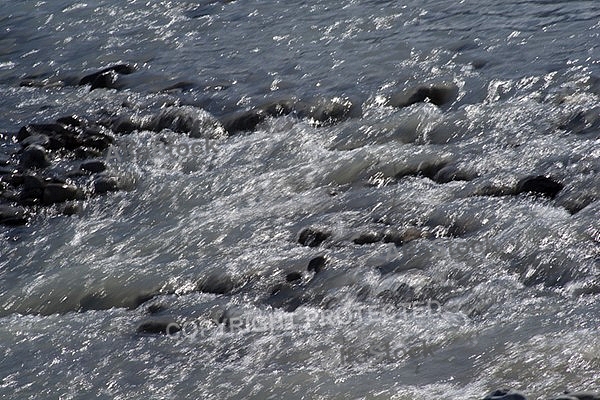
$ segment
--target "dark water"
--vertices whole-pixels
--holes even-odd
[[[525,392],[530,399],[546,399],[568,390],[600,391],[600,276],[600,49],[600,3],[593,1],[332,1],[136,2],[4,1],[0,6],[0,126],[3,158],[17,158],[14,134],[23,125],[78,113],[94,121],[121,116],[148,121],[170,111],[195,123],[191,137],[168,128],[115,135],[115,143],[101,155],[124,190],[81,201],[78,215],[60,217],[51,207],[38,212],[27,225],[0,229],[0,393],[3,398],[202,398],[481,399],[491,390],[507,387]],[[294,98],[312,102],[322,99],[358,104],[359,114],[325,127],[292,115],[266,119],[251,132],[225,137],[216,120],[270,101]],[[457,98],[439,106],[427,101],[404,107],[391,107],[386,99],[409,88],[436,84],[457,85]],[[83,76],[116,63],[136,64],[135,73],[119,76],[119,90],[76,85]],[[519,181],[528,176],[546,176],[563,186],[554,198],[514,193]],[[174,335],[138,334],[135,329],[148,318],[171,318],[185,329]],[[297,242],[306,226],[331,234],[320,246],[306,247]],[[404,242],[360,244],[362,234],[401,234]],[[321,255],[327,260],[321,272],[308,271],[309,261]],[[446,165],[445,173],[460,172],[457,180],[426,172]],[[70,162],[58,156],[52,162],[67,170]]]

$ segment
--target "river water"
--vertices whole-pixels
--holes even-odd
[[[600,391],[600,33],[600,3],[593,1],[508,0],[418,1],[331,0],[327,2],[275,1],[54,1],[4,0],[0,6],[0,128],[3,158],[12,158],[19,127],[75,114],[98,120],[119,115],[144,119],[172,110],[201,123],[192,136],[167,128],[116,134],[114,144],[102,155],[123,190],[82,200],[77,215],[63,216],[47,210],[37,211],[26,226],[0,227],[0,391],[1,398],[314,399],[481,399],[492,390],[511,387],[534,399],[547,399],[568,391]],[[215,120],[281,99],[351,101],[360,111],[334,125],[292,115],[264,119],[254,129],[227,136]],[[404,107],[392,107],[386,99],[413,87],[443,84],[458,88],[455,98],[439,106],[428,100]],[[76,85],[82,76],[121,62],[135,65],[135,73],[119,76],[119,90]],[[511,191],[524,177],[545,176],[563,187],[555,197]],[[139,331],[147,320],[172,321],[184,330],[165,335]],[[307,228],[321,232],[324,240],[308,246],[301,233]],[[362,240],[391,232],[403,237],[402,241]],[[440,166],[459,174],[442,180]]]

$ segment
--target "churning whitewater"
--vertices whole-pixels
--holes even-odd
[[[0,8],[0,290],[0,398],[120,399],[141,398],[174,399],[374,399],[575,400],[600,399],[600,47],[600,4],[594,1],[383,1],[333,0],[326,3],[265,1],[3,1]]]

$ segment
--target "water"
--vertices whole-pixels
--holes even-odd
[[[120,135],[104,157],[126,190],[85,200],[79,214],[68,218],[44,209],[25,227],[3,227],[0,254],[0,392],[3,398],[448,398],[481,399],[491,390],[510,386],[537,400],[572,390],[600,391],[599,301],[600,229],[599,47],[600,5],[593,1],[535,1],[389,2],[336,0],[323,3],[265,1],[203,2],[39,2],[6,0],[0,6],[0,63],[2,152],[10,155],[13,132],[31,122],[46,122],[74,113],[96,119],[117,115],[152,118],[167,108],[200,122],[201,139],[168,130]],[[362,104],[362,116],[321,128],[291,115],[265,120],[254,132],[225,137],[210,121],[269,100],[336,98]],[[422,102],[402,109],[385,106],[384,98],[412,86],[452,82],[459,87],[457,100],[441,107]],[[123,77],[124,90],[96,90],[74,85],[83,75],[122,61],[137,64],[137,72]],[[522,195],[493,196],[525,176],[547,175],[565,185],[554,199]],[[412,172],[433,163],[448,163],[469,178],[441,184]],[[171,336],[135,333],[145,319],[170,317],[185,329]],[[354,244],[361,233],[418,232],[400,247],[390,243]],[[309,226],[332,234],[319,248],[299,245],[299,233]],[[310,259],[325,255],[328,264],[317,274],[306,269]],[[301,272],[301,281],[286,283],[289,272]],[[46,86],[19,86],[26,79]],[[162,90],[180,82],[184,89]]]

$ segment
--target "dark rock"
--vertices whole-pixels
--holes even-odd
[[[393,230],[387,230],[383,235],[382,241],[385,243],[393,243],[397,246],[401,246],[404,242],[404,239],[403,234],[397,231]]]
[[[370,244],[378,242],[382,240],[384,236],[383,233],[379,232],[365,232],[367,233],[362,233],[360,236],[353,240],[354,243],[360,245]]]
[[[292,282],[297,282],[302,280],[302,274],[299,272],[291,272],[286,275],[286,281],[291,283]]]
[[[82,208],[79,204],[75,203],[68,203],[66,204],[65,204],[61,211],[63,215],[72,216],[72,215],[76,215],[82,212]]]
[[[50,165],[50,163],[45,148],[39,145],[33,144],[26,147],[21,155],[20,162],[23,167],[28,168],[44,168]]]
[[[29,217],[28,213],[24,208],[18,207],[14,207],[0,204],[0,224],[11,226],[18,226],[27,224]]]
[[[448,183],[452,181],[471,181],[478,176],[474,173],[470,172],[459,169],[456,165],[452,164],[453,165],[447,165],[442,168],[436,172],[432,179],[434,181],[441,184]]]
[[[422,176],[434,180],[434,178],[443,168],[447,166],[448,161],[440,159],[434,159],[421,162],[417,164],[409,166],[402,171],[398,172],[395,176],[396,179],[400,179],[407,176]]]
[[[287,312],[293,312],[304,303],[303,294],[297,286],[293,287],[287,284],[282,285],[278,285],[273,288],[270,297],[264,302],[272,307],[282,309]]]
[[[22,177],[22,187],[20,193],[20,200],[26,204],[31,205],[36,203],[42,199],[44,191],[46,184],[41,178],[31,175],[26,175]]]
[[[157,314],[162,312],[168,309],[168,308],[166,305],[158,303],[156,303],[148,306],[147,311],[150,314]]]
[[[527,400],[525,396],[515,391],[511,390],[496,390],[486,396],[483,400]]]
[[[102,172],[106,170],[106,164],[104,161],[100,160],[89,160],[82,163],[81,162],[80,168],[81,170],[93,173],[97,173]]]
[[[72,116],[68,116],[62,117],[56,120],[57,123],[64,125],[83,128],[84,127],[88,125],[89,123],[86,119],[80,116],[76,115],[70,115]]]
[[[88,130],[80,137],[76,147],[79,145],[83,145],[85,147],[91,148],[99,150],[105,150],[113,143],[113,139],[109,136],[105,135],[101,133],[91,132]]]
[[[172,335],[182,330],[181,325],[171,318],[166,317],[162,318],[156,318],[156,317],[144,321],[140,323],[136,329],[137,333],[148,334],[155,334]]]
[[[251,110],[246,112],[233,114],[227,116],[221,119],[221,122],[224,128],[230,135],[238,132],[251,131],[255,130],[256,126],[265,120],[269,116],[260,110]]]
[[[235,286],[233,281],[229,275],[222,273],[213,273],[202,280],[199,285],[198,290],[203,293],[207,293],[220,295],[224,295],[228,294],[232,292]]]
[[[388,104],[391,106],[400,108],[427,101],[437,106],[441,106],[452,102],[457,98],[459,89],[455,84],[451,83],[447,84],[441,84],[429,86],[425,86],[417,87],[401,93],[392,96],[389,100]]]
[[[21,141],[20,144],[24,147],[26,147],[30,145],[38,145],[43,147],[47,146],[50,142],[50,138],[46,135],[42,134],[34,134],[30,136]]]
[[[85,76],[79,81],[78,85],[91,85],[91,90],[98,88],[120,89],[122,87],[117,82],[119,74],[130,74],[136,71],[135,66],[127,64],[120,64],[118,65],[112,66],[91,74]]]
[[[280,100],[269,102],[248,111],[230,114],[222,118],[221,122],[225,130],[230,134],[238,132],[255,130],[257,125],[264,121],[267,117],[279,117],[294,113],[300,118],[309,118],[315,125],[322,126],[330,125],[352,117],[358,117],[361,113],[361,108],[349,100],[337,98],[331,99],[319,98],[308,102],[301,102],[294,99]]]
[[[527,177],[522,179],[517,183],[516,192],[517,194],[524,193],[532,193],[541,195],[546,197],[553,198],[563,189],[564,185],[550,178],[543,176],[535,176],[533,177]]]
[[[43,195],[42,200],[44,204],[49,205],[57,203],[62,203],[66,201],[78,199],[76,198],[81,197],[76,186],[72,185],[56,183],[50,183],[45,186],[43,191]]]
[[[311,247],[315,247],[319,246],[326,240],[331,236],[331,232],[324,231],[320,231],[314,228],[310,227],[302,230],[299,236],[298,242],[305,246]]]
[[[79,311],[98,310],[104,310],[117,307],[124,308],[131,310],[138,308],[142,304],[154,298],[159,292],[148,292],[125,294],[125,295],[114,292],[107,292],[102,290],[100,291],[92,292],[85,295],[79,300]]]
[[[334,99],[318,98],[308,103],[304,102],[296,103],[295,110],[299,118],[309,118],[316,126],[326,126],[341,122],[352,117],[360,117],[361,113],[361,107],[357,105],[349,99],[333,98]]]
[[[103,194],[105,193],[119,190],[119,185],[117,177],[107,177],[103,176],[96,179],[93,183],[93,190],[95,194]]]
[[[76,158],[80,159],[84,159],[98,157],[102,155],[102,152],[96,149],[94,149],[86,147],[79,147],[74,150],[74,154]]]
[[[142,124],[138,121],[133,121],[130,117],[126,116],[121,116],[116,119],[110,123],[110,129],[114,132],[120,134],[129,134],[135,131],[142,130]]]
[[[327,260],[324,256],[317,256],[309,261],[307,268],[308,272],[315,272],[315,274],[321,272],[324,268],[326,264]]]
[[[566,392],[565,394],[559,397],[554,399],[555,400],[600,400],[600,395],[589,392]]]
[[[49,137],[53,137],[60,136],[68,132],[64,125],[58,124],[29,124],[21,128],[17,134],[17,141],[21,142],[27,138],[33,135],[45,135]]]

